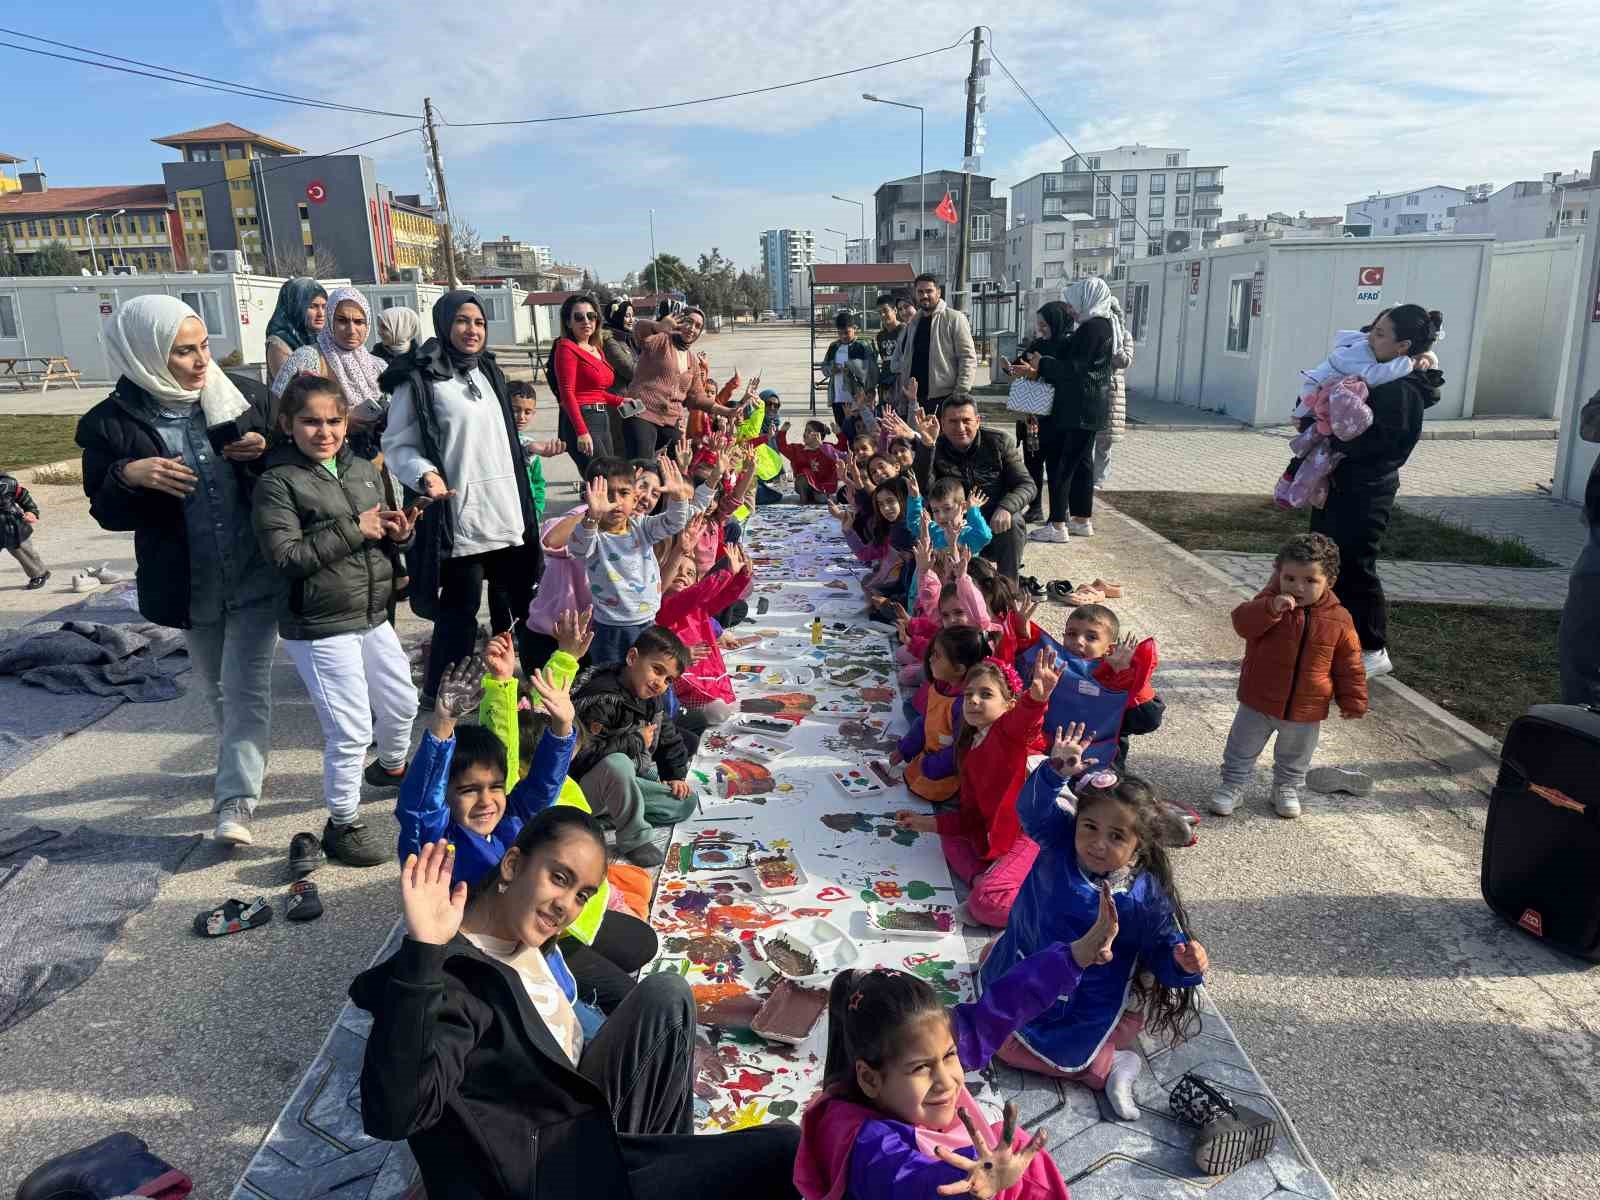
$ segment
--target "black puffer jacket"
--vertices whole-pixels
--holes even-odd
[[[578,780],[604,758],[613,753],[625,754],[638,766],[652,758],[663,782],[686,779],[689,755],[676,725],[665,717],[663,703],[658,699],[640,699],[628,691],[622,680],[620,665],[590,667],[575,680],[572,692],[580,737],[568,774]],[[645,728],[655,726],[653,752],[646,753],[644,735]]]
[[[1330,477],[1330,487],[1343,490],[1366,485],[1397,483],[1399,470],[1406,463],[1420,437],[1425,410],[1439,402],[1444,376],[1438,369],[1416,371],[1398,380],[1371,389],[1367,400],[1374,417],[1372,423],[1360,436],[1338,445],[1345,457]]]
[[[990,499],[982,511],[987,520],[1002,508],[1017,518],[1037,496],[1037,488],[1027,471],[1020,451],[1008,434],[981,427],[975,440],[964,450],[957,450],[942,434],[931,448],[918,444],[914,467],[924,496],[935,479],[950,475],[961,480],[969,495],[976,488],[981,488]]]
[[[255,487],[254,527],[266,559],[289,583],[279,603],[279,635],[288,640],[309,640],[371,629],[386,620],[394,582],[393,554],[398,545],[390,540],[369,540],[358,527],[360,513],[385,503],[381,479],[373,465],[344,445],[336,461],[337,477],[290,443],[268,452],[265,471]]]
[[[152,401],[142,389],[124,377],[109,396],[80,418],[74,439],[83,450],[83,489],[90,500],[90,515],[107,531],[134,531],[139,611],[149,621],[175,628],[190,629],[190,558],[183,500],[159,491],[129,487],[119,479],[119,469],[135,459],[167,456],[166,445],[145,413]],[[260,463],[259,458],[254,464],[233,463],[233,474],[247,508]],[[265,432],[265,419],[254,406],[236,419],[242,432]]]
[[[1049,419],[1058,427],[1085,430],[1102,430],[1108,426],[1113,370],[1114,332],[1111,322],[1102,317],[1092,317],[1077,326],[1068,336],[1033,346],[1040,352],[1039,378],[1055,388],[1055,399]]]
[[[39,507],[27,490],[15,477],[0,472],[0,549],[13,550],[28,540],[32,533],[32,525],[25,520],[25,514],[40,515]]]

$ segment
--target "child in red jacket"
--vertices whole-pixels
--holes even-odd
[[[692,554],[677,553],[669,560],[663,573],[665,588],[656,622],[676,634],[690,650],[691,664],[673,683],[678,700],[687,709],[701,709],[711,725],[725,720],[735,712],[735,693],[725,665],[714,616],[736,601],[751,584],[751,572],[747,561],[736,572],[723,559],[703,578]]]
[[[1018,892],[1038,853],[1038,845],[1023,833],[1015,803],[1027,774],[1028,756],[1044,750],[1042,724],[1046,706],[1060,676],[1058,660],[1052,652],[1042,652],[1035,665],[1032,682],[1024,692],[1014,667],[990,658],[967,671],[961,707],[962,726],[957,742],[957,769],[961,780],[959,811],[932,816],[903,812],[897,815],[904,826],[923,832],[939,832],[949,867],[972,888],[960,912],[965,923],[1003,928]]]
[[[832,498],[839,485],[839,461],[842,454],[837,447],[825,442],[828,430],[822,422],[810,419],[805,425],[802,446],[795,446],[785,437],[792,424],[785,422],[777,433],[777,448],[789,461],[794,474],[796,492],[802,504],[825,503]]]

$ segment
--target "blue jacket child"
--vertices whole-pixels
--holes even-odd
[[[1015,1036],[1032,1053],[1069,1074],[1087,1069],[1110,1037],[1128,1004],[1137,970],[1148,970],[1167,988],[1191,988],[1203,982],[1203,975],[1186,972],[1174,959],[1174,947],[1190,940],[1175,918],[1173,900],[1151,871],[1140,869],[1138,854],[1128,866],[1101,876],[1082,867],[1076,849],[1076,815],[1061,775],[1047,759],[1026,782],[1016,804],[1024,831],[1041,849],[1016,899],[1006,927],[980,970],[985,990],[1028,956],[1058,941],[1070,942],[1088,930],[1097,917],[1099,881],[1109,878],[1120,923],[1110,962],[1087,968],[1077,989],[1019,1029]],[[1058,794],[1068,801],[1067,809],[1057,804]],[[1086,777],[1098,783],[1103,777],[1093,774]]]

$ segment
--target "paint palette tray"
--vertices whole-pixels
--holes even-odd
[[[866,923],[872,932],[886,938],[910,940],[936,940],[957,930],[957,922],[954,908],[946,905],[932,905],[904,903],[891,906],[869,906]]]
[[[792,855],[785,854],[750,857],[748,864],[759,890],[765,894],[774,895],[790,893],[806,887],[809,881],[805,871]]]
[[[855,967],[860,959],[859,949],[843,930],[824,918],[813,917],[778,924],[756,933],[752,943],[753,953],[781,976],[801,984],[826,986],[838,971]]]
[[[758,734],[748,733],[741,733],[728,741],[728,753],[732,756],[764,764],[771,764],[791,751],[793,747]]]
[[[735,723],[735,728],[741,732],[765,736],[785,736],[793,732],[795,726],[793,722],[758,716],[742,716]]]
[[[767,1040],[798,1046],[806,1040],[827,1007],[828,995],[827,989],[806,987],[786,979],[780,979],[767,1001],[749,1024],[752,1032]]]
[[[749,843],[718,840],[704,840],[691,844],[689,870],[731,870],[746,866],[749,852]]]

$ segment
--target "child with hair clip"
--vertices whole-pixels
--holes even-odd
[[[1021,1070],[1077,1081],[1105,1093],[1118,1117],[1133,1121],[1140,1114],[1132,1092],[1142,1061],[1132,1048],[1141,1029],[1179,1039],[1191,1034],[1198,1020],[1194,990],[1209,964],[1204,946],[1192,939],[1166,847],[1188,842],[1189,826],[1142,781],[1095,768],[1085,754],[1091,737],[1078,723],[1057,732],[1048,760],[1037,768],[1016,803],[1023,832],[1040,850],[1012,906],[1006,927],[980,965],[983,989],[1004,985],[1010,971],[1041,948],[1074,937],[1098,923],[1108,889],[1116,906],[1119,933],[1108,962],[1085,975],[1076,993],[1051,1004],[1019,1028],[998,1050],[1000,1060]]]
[[[939,832],[948,865],[972,889],[959,911],[964,923],[1003,928],[1016,897],[1039,852],[1039,846],[1021,830],[1016,801],[1026,776],[1028,756],[1043,749],[1042,722],[1047,704],[1061,673],[1054,653],[1042,654],[1035,663],[1032,683],[1025,689],[1011,665],[989,658],[968,669],[963,689],[960,730],[956,742],[956,764],[960,782],[960,809],[932,816],[903,812],[896,815],[903,826],[922,832]]]
[[[964,546],[942,552],[933,551],[925,518],[921,536],[912,548],[918,582],[915,610],[918,616],[904,620],[901,630],[903,642],[896,656],[903,665],[899,678],[906,687],[919,687],[924,681],[921,662],[933,637],[942,629],[960,626],[972,626],[987,635],[994,627],[982,595],[968,572],[972,559],[971,551]],[[942,553],[944,564],[944,580],[936,564]]]
[[[730,547],[740,558],[737,571],[728,558],[721,559],[703,576],[694,555],[682,551],[669,556],[663,570],[664,590],[656,623],[676,634],[689,649],[691,664],[675,681],[672,688],[684,709],[699,710],[706,724],[720,724],[736,713],[736,698],[719,643],[720,631],[714,618],[746,593],[751,585],[751,568],[736,547]]]
[[[945,1010],[931,984],[909,973],[885,968],[841,971],[830,985],[828,1037],[822,1087],[804,1111],[793,1182],[804,1200],[923,1200],[963,1194],[988,1200],[1068,1200],[1068,1190],[1047,1150],[1043,1131],[1032,1138],[1018,1128],[1017,1105],[1007,1102],[1001,1122],[991,1125],[966,1089],[964,1074],[984,1069],[1008,1034],[1077,989],[1095,965],[1110,959],[1118,934],[1117,914],[1108,890],[1101,899],[1099,919],[1072,943],[1051,945],[1019,964],[976,1001]]]
[[[960,697],[968,670],[984,660],[989,654],[989,644],[981,632],[972,626],[954,626],[940,631],[929,644],[924,659],[924,673],[929,683],[919,695],[920,711],[890,757],[891,764],[906,763],[905,784],[910,793],[937,805],[956,796],[961,782],[956,773],[956,736],[959,724]]]

